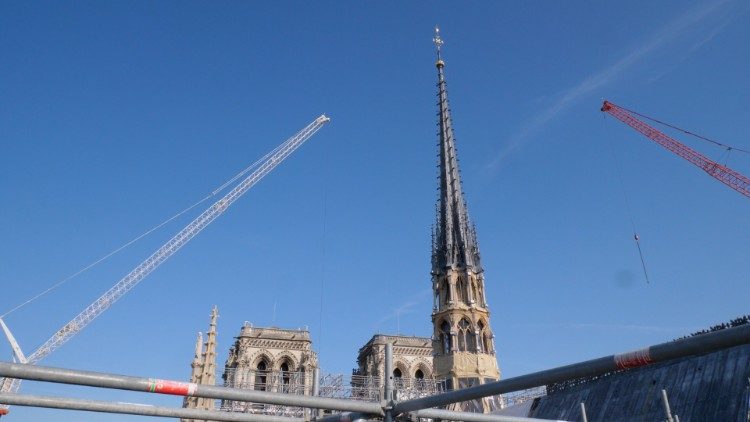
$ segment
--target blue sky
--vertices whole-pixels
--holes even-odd
[[[309,326],[324,372],[350,372],[359,347],[377,332],[430,336],[429,236],[436,196],[436,78],[431,40],[434,24],[441,25],[450,97],[468,207],[477,225],[501,370],[508,377],[661,342],[747,313],[748,200],[599,111],[602,98],[748,150],[750,5],[743,1],[670,2],[526,3],[160,2],[3,2],[0,6],[0,188],[4,193],[0,250],[1,314],[198,200],[319,115],[326,112],[333,121],[192,242],[80,334],[43,362],[50,365],[174,379],[187,378],[196,331],[205,331],[211,306],[219,306],[219,367],[243,321],[292,328]],[[49,294],[5,318],[28,354],[199,213],[196,209]],[[178,406],[180,399],[26,382],[23,392]],[[15,420],[131,420],[127,417],[14,408]],[[621,176],[652,282],[644,281],[620,182]],[[713,158],[723,157],[722,151],[679,134],[677,138]],[[750,156],[732,153],[727,164],[750,175]],[[2,341],[0,352],[9,358],[11,349]]]

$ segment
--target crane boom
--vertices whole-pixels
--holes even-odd
[[[605,100],[600,111],[606,112],[634,129],[668,150],[688,161],[703,170],[711,176],[744,195],[750,198],[750,179],[742,174],[710,159],[658,130],[639,119],[628,111],[610,102]]]
[[[257,169],[223,197],[217,201],[107,291],[66,324],[28,357],[28,363],[33,364],[41,360],[69,340],[105,311],[160,265],[191,240],[261,179],[269,173],[311,137],[325,124],[331,120],[326,115],[321,115],[296,134],[277,147],[271,155],[259,165]],[[20,380],[0,377],[0,392],[16,392],[20,386]]]

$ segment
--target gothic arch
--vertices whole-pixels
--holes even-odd
[[[411,377],[417,378],[416,373],[421,370],[423,375],[423,378],[426,379],[432,378],[432,365],[424,359],[420,359],[412,365]]]
[[[410,376],[409,367],[406,363],[400,360],[394,360],[394,373],[398,370],[400,371],[401,375],[401,377],[408,377]]]
[[[468,302],[466,299],[466,284],[463,276],[460,275],[456,277],[456,292],[457,298],[459,302],[464,303]]]
[[[450,354],[452,349],[453,342],[451,333],[452,329],[452,325],[448,319],[443,319],[437,327],[438,329],[438,342],[439,340],[441,354]]]
[[[274,361],[272,355],[269,351],[265,349],[261,349],[252,355],[248,360],[251,364],[251,369],[256,369],[260,361],[264,360],[267,364],[268,370],[270,370]]]
[[[475,353],[477,349],[476,335],[474,326],[469,317],[464,316],[459,321],[456,327],[457,337],[457,347],[458,351]]]
[[[275,370],[281,370],[281,365],[287,360],[290,372],[295,372],[299,370],[299,365],[294,356],[286,351],[282,351],[280,354],[275,357],[273,368]]]

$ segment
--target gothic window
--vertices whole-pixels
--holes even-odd
[[[468,351],[473,353],[477,353],[477,339],[476,332],[470,327],[468,332],[467,333],[467,344],[468,348],[467,349]]]
[[[464,279],[464,277],[459,277],[457,281],[457,291],[458,289],[457,295],[462,302],[467,303],[468,303],[468,299],[467,294],[468,293],[466,283]]]
[[[441,290],[442,292],[442,296],[444,300],[443,304],[448,304],[451,298],[450,297],[450,288],[447,279],[441,283],[442,285]]]
[[[417,369],[415,373],[414,378],[419,379],[424,379],[424,374],[422,370],[421,369]]]
[[[264,360],[262,360],[257,364],[256,369],[255,386],[255,390],[265,391],[267,387],[267,362]]]
[[[449,354],[451,351],[451,342],[450,325],[447,321],[443,321],[440,327],[440,340],[442,347],[442,354]]]
[[[285,389],[285,391],[290,382],[289,363],[286,359],[281,365],[280,368],[281,382]]]
[[[463,351],[476,352],[476,337],[472,326],[469,321],[465,317],[458,323],[458,350]]]
[[[402,373],[400,369],[399,368],[395,368],[393,371],[393,374],[394,378],[402,378]]]

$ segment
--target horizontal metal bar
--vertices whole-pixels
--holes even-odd
[[[642,366],[677,358],[706,353],[750,343],[750,324],[748,324],[656,345],[635,351],[613,355],[529,374],[427,397],[395,403],[393,413],[397,414],[481,398],[577,378],[600,375],[612,371]]]
[[[164,394],[210,398],[259,403],[275,404],[300,407],[359,412],[379,415],[383,415],[383,409],[379,403],[319,397],[260,391],[205,385],[167,380],[145,378],[87,371],[75,370],[5,362],[0,362],[0,376],[4,377],[106,388]]]
[[[107,413],[127,414],[144,416],[165,417],[231,422],[303,422],[304,418],[297,418],[216,411],[163,407],[139,404],[110,402],[47,396],[24,395],[9,393],[0,393],[0,402],[11,405],[26,406]]]
[[[421,418],[426,418],[448,420],[455,421],[478,422],[553,422],[552,420],[502,415],[475,413],[450,411],[439,409],[423,409],[411,413],[414,417]],[[564,421],[553,421],[556,422],[566,422]]]

